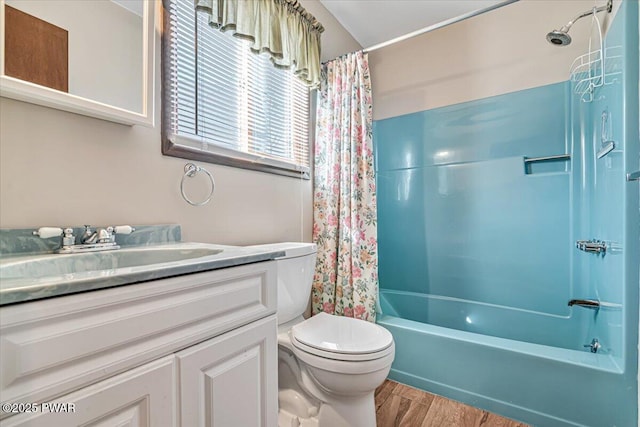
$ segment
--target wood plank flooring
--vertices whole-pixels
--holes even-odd
[[[377,427],[528,427],[527,425],[505,418],[492,413],[410,387],[387,379],[375,392],[375,400],[377,415]]]

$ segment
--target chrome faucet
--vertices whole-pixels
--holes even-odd
[[[90,244],[115,243],[115,238],[114,227],[110,226],[106,228],[99,228],[92,232],[90,225],[84,225],[85,229],[80,239],[81,244],[85,245]]]
[[[61,246],[54,253],[64,254],[103,251],[119,249],[121,247],[116,244],[115,234],[129,234],[136,229],[129,226],[111,226],[104,228],[99,228],[94,231],[91,230],[91,226],[85,225],[84,231],[79,238],[79,244],[76,244],[76,239],[71,228],[60,229],[62,228],[42,227],[32,233],[42,238],[58,237],[62,237]]]

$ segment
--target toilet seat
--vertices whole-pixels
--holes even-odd
[[[292,345],[300,352],[319,357],[339,361],[343,361],[356,362],[361,361],[363,362],[370,361],[382,358],[394,352],[392,344],[382,351],[373,353],[366,353],[354,354],[338,353],[320,350],[306,345],[297,341],[293,336],[291,340]]]
[[[393,346],[393,338],[390,332],[378,325],[368,322],[352,318],[336,316],[325,313],[320,313],[315,316],[293,326],[290,331],[290,337],[292,345],[303,352],[324,358],[342,361],[368,361],[383,358],[394,351]]]
[[[393,344],[382,352],[376,353],[373,359],[350,360],[343,354],[341,359],[336,358],[334,354],[326,352],[334,357],[326,357],[305,351],[298,347],[292,339],[289,345],[287,346],[298,360],[311,367],[316,368],[335,373],[344,374],[365,374],[378,371],[382,369],[388,369],[394,359],[395,351],[395,345]],[[291,334],[288,334],[288,338],[291,338]]]

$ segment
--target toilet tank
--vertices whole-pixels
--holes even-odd
[[[280,250],[285,252],[285,256],[277,259],[277,310],[278,324],[283,324],[303,314],[309,302],[314,273],[317,248],[315,244],[309,243],[292,243],[280,243],[264,245],[259,245],[270,250]]]

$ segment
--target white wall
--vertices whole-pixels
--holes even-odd
[[[593,0],[520,0],[520,1],[481,15],[369,53],[373,90],[374,116],[376,120],[501,94],[567,80],[571,64],[575,58],[587,51],[592,18],[583,18],[574,25],[570,32],[573,41],[569,46],[559,47],[549,44],[545,37],[549,31],[560,28],[576,15],[593,7]],[[602,14],[597,15],[609,22],[613,16]],[[616,12],[620,4],[618,0],[614,3]]]
[[[6,0],[7,4],[24,12],[39,18],[68,31],[69,67],[69,93],[129,110],[138,112],[142,112],[142,52],[143,44],[142,17],[108,0],[92,1],[62,0]]]
[[[202,163],[215,177],[217,186],[215,196],[210,204],[199,208],[190,206],[180,197],[179,186],[185,160],[160,155],[160,51],[158,38],[156,56],[156,127],[152,129],[137,126],[129,127],[4,98],[0,99],[0,228],[12,228],[90,224],[150,224],[177,223],[182,225],[184,240],[230,244],[251,244],[275,241],[311,241],[312,203],[311,182],[264,173]],[[359,45],[324,8],[317,0],[304,0],[303,5],[320,19],[326,29],[323,35],[323,59],[358,49]],[[194,199],[198,190],[197,185],[205,182],[191,182]]]

